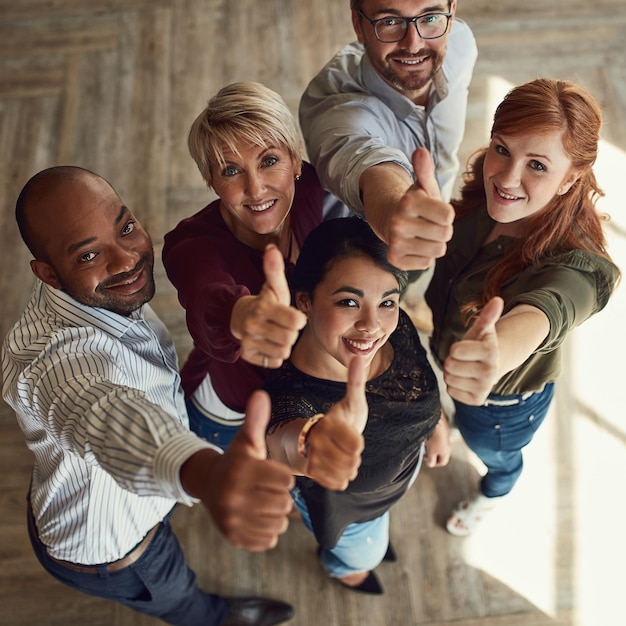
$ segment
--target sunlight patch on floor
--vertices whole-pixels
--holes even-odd
[[[525,453],[525,469],[513,492],[505,499],[484,520],[473,535],[465,539],[465,558],[469,564],[484,571],[525,598],[548,616],[557,610],[554,568],[556,544],[555,479],[556,468],[551,460],[550,449],[552,427],[548,420]],[[476,467],[483,473],[480,461],[476,460]]]
[[[578,527],[576,586],[577,611],[582,625],[620,626],[626,622],[623,592],[623,567],[626,562],[626,539],[624,533],[626,506],[624,482],[626,478],[626,412],[623,401],[625,383],[623,362],[626,349],[626,288],[623,280],[604,310],[576,330],[572,344],[572,394],[579,402],[580,414],[576,415],[575,452],[579,478],[577,489],[579,495],[575,515]],[[607,229],[609,252],[622,272],[626,272],[626,216],[623,209],[623,188],[626,169],[626,152],[606,142],[602,142],[595,174],[606,195],[597,206],[612,217]]]
[[[626,622],[626,612],[624,605],[623,567],[626,562],[626,542],[624,534],[624,521],[626,517],[626,506],[624,498],[624,481],[626,477],[626,448],[623,442],[611,437],[600,427],[584,418],[578,418],[576,431],[577,459],[579,464],[578,499],[575,515],[577,522],[577,549],[576,588],[577,611],[582,625],[620,626]]]

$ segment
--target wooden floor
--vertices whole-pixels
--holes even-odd
[[[514,492],[471,539],[451,538],[441,526],[451,506],[474,485],[482,468],[457,438],[449,467],[423,472],[412,490],[392,512],[392,539],[401,559],[378,569],[387,594],[377,599],[349,592],[327,580],[316,560],[313,540],[300,524],[295,522],[273,552],[250,556],[223,543],[202,508],[177,510],[174,520],[181,541],[203,588],[226,594],[265,594],[291,601],[298,611],[293,626],[446,626],[620,626],[626,623],[623,588],[626,451],[626,429],[623,402],[626,303],[623,287],[604,313],[576,331],[569,345],[567,362],[550,419],[528,451],[525,472]],[[159,252],[164,232],[205,204],[209,196],[186,149],[185,132],[210,95],[234,80],[258,80],[280,92],[294,111],[307,81],[339,47],[353,38],[346,0],[0,0],[0,334],[3,338],[23,307],[32,283],[27,254],[18,237],[13,215],[15,196],[34,172],[54,164],[77,164],[96,171],[111,181],[152,234]],[[486,141],[492,110],[509,86],[543,75],[577,80],[588,86],[600,100],[606,119],[598,176],[608,195],[601,206],[614,217],[610,227],[612,252],[621,267],[626,269],[626,221],[623,210],[623,182],[626,172],[626,9],[625,0],[459,0],[459,15],[471,23],[481,51],[471,91],[463,158]],[[24,524],[25,496],[32,460],[9,407],[0,402],[0,623],[9,626],[149,625],[158,623],[111,604],[81,595],[59,585],[41,569],[31,552]],[[183,359],[189,347],[183,314],[160,268],[154,306],[171,329]]]

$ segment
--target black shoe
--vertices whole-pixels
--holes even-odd
[[[387,550],[383,558],[383,561],[389,562],[393,562],[397,561],[397,556],[390,542],[387,549]]]
[[[382,595],[384,591],[380,582],[374,572],[370,571],[366,579],[358,586],[351,586],[344,583],[341,580],[337,579],[340,584],[350,590],[375,595]]]
[[[290,620],[294,615],[294,610],[292,606],[286,603],[262,597],[243,597],[241,598],[226,598],[228,605],[228,613],[226,618],[220,626],[271,626]]]
[[[335,578],[340,584],[348,589],[359,592],[380,595],[384,594],[384,590],[379,580],[372,570],[370,571],[364,581],[358,586],[351,586],[344,583],[338,578]],[[396,556],[390,544],[387,551],[384,560],[395,560]],[[322,549],[318,545],[317,552],[318,559],[320,558]],[[390,553],[394,558],[386,558]]]

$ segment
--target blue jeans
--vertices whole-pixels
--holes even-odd
[[[108,572],[105,565],[94,567],[94,573],[84,573],[71,570],[50,558],[33,528],[34,522],[28,520],[29,533],[34,552],[44,569],[61,583],[86,594],[116,601],[136,611],[156,617],[167,623],[179,626],[218,626],[225,618],[228,610],[226,601],[219,596],[205,593],[197,587],[195,574],[187,566],[184,555],[167,519],[162,522],[145,552],[134,564],[115,572]]]
[[[322,549],[320,555],[322,565],[330,576],[340,578],[353,573],[373,570],[381,563],[389,545],[389,511],[381,516],[368,522],[350,524],[344,531],[335,547],[330,550]],[[313,529],[307,507],[298,487],[292,489],[292,497],[295,505],[302,516],[303,523],[313,533]]]
[[[193,402],[189,400],[186,404],[188,413],[190,430],[203,439],[225,450],[228,446],[240,428],[241,424],[232,425],[222,421],[217,421],[212,419],[200,411]]]
[[[469,448],[477,455],[486,466],[488,471],[481,481],[480,490],[487,497],[496,497],[505,495],[511,491],[522,472],[523,466],[522,450],[532,439],[535,433],[545,418],[554,395],[554,383],[548,383],[542,391],[531,395],[518,395],[500,396],[493,394],[489,396],[485,405],[479,406],[471,406],[455,401],[455,422]]]

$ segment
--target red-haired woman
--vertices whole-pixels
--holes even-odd
[[[475,154],[459,200],[453,202],[456,212],[454,234],[445,257],[439,260],[426,296],[433,313],[434,331],[431,342],[434,355],[443,367],[446,386],[455,403],[457,425],[466,442],[488,468],[476,495],[459,505],[446,524],[449,533],[466,536],[498,499],[510,492],[522,471],[522,448],[528,444],[547,414],[560,370],[561,347],[568,332],[605,306],[621,274],[608,255],[600,217],[594,205],[601,192],[593,172],[602,120],[598,105],[587,91],[575,83],[542,78],[514,88],[496,109],[489,146]]]

